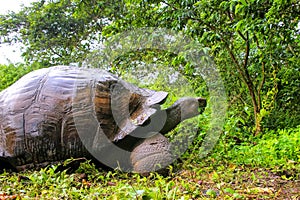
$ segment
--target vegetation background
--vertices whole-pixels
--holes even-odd
[[[172,165],[169,176],[163,176],[154,173],[147,177],[127,173],[101,171],[88,162],[83,163],[75,173],[62,172],[54,173],[56,165],[37,171],[29,171],[17,174],[7,173],[0,174],[0,199],[8,198],[43,198],[72,199],[76,198],[137,199],[294,199],[300,198],[300,90],[300,30],[299,26],[300,4],[298,0],[275,0],[271,1],[245,0],[224,1],[220,0],[109,0],[40,0],[19,11],[0,16],[0,43],[24,43],[23,55],[25,63],[5,65],[0,65],[0,90],[7,88],[23,75],[33,70],[54,65],[68,65],[73,62],[81,65],[86,58],[97,49],[99,45],[118,33],[136,28],[149,27],[167,28],[189,36],[203,45],[203,49],[207,51],[214,60],[223,80],[229,104],[223,133],[213,151],[206,158],[200,159],[198,153],[207,125],[204,118],[199,124],[201,132],[193,144],[179,162]],[[125,74],[138,61],[153,64],[153,60],[163,66],[170,66],[177,70],[189,81],[198,95],[210,98],[202,79],[195,76],[195,67],[181,56],[153,49],[143,51],[131,52],[116,59],[110,66],[109,71]]]

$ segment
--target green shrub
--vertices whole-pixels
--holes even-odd
[[[228,159],[238,164],[245,164],[255,166],[265,167],[269,167],[273,168],[275,167],[286,168],[290,168],[291,165],[299,167],[300,161],[300,125],[296,129],[286,129],[274,131],[270,131],[266,133],[260,138],[255,138],[252,144],[246,143],[239,145],[235,145],[232,149],[228,151]]]
[[[14,64],[5,65],[1,65],[0,63],[0,91],[1,91],[13,84],[15,82],[23,76],[31,71],[37,69],[44,67],[38,64],[33,64],[29,66],[22,64],[12,65]]]

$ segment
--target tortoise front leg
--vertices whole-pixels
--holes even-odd
[[[144,140],[144,141],[135,147],[132,152],[130,157],[133,167],[134,172],[140,173],[143,174],[148,174],[149,172],[156,171],[161,171],[167,166],[172,163],[174,159],[173,158],[170,149],[170,144],[167,138],[162,135],[158,133],[153,136]]]

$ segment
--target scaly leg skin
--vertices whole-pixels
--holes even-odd
[[[134,172],[135,172],[139,173],[143,175],[147,175],[151,172],[156,171],[162,173],[166,172],[165,171],[164,169],[173,162],[172,153],[171,155],[170,148],[170,144],[167,138],[162,135],[158,133],[153,136],[144,140],[144,141],[135,147],[131,154],[131,160],[133,167]]]

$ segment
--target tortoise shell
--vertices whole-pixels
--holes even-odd
[[[168,94],[165,92],[139,88],[136,86],[126,82],[114,75],[98,69],[82,68],[63,66],[55,66],[57,67],[46,68],[34,71],[26,75],[11,86],[0,93],[0,158],[8,160],[13,166],[30,165],[34,165],[41,163],[62,160],[72,157],[78,157],[90,155],[85,146],[94,144],[97,131],[99,126],[109,141],[115,142],[122,139],[133,131],[139,126],[143,125],[159,108],[159,104],[163,103]],[[85,142],[85,133],[87,136]]]

